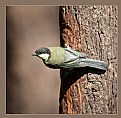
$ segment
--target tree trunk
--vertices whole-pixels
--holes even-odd
[[[60,9],[60,13],[59,17],[60,21],[60,40],[62,48],[67,46],[65,44],[69,45],[72,48],[81,51],[87,54],[89,58],[100,60],[102,60],[108,63],[108,68],[106,72],[100,72],[99,70],[90,68],[84,68],[69,70],[64,70],[62,69],[60,73],[61,79],[60,97],[59,102],[60,104],[59,109],[59,113],[68,114],[116,114],[117,112],[117,55],[118,57],[117,48],[117,16],[118,11],[117,10],[117,6],[113,5],[100,5],[96,6],[61,6]]]

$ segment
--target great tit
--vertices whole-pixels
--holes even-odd
[[[94,59],[87,58],[87,55],[86,54],[72,49],[67,47],[68,48],[58,47],[49,47],[47,48],[43,47],[38,49],[32,54],[32,56],[36,56],[42,59],[44,63],[47,67],[58,69],[64,68],[66,69],[86,67],[91,67],[103,70],[107,70],[108,66],[108,64],[106,62],[98,60],[94,60]]]

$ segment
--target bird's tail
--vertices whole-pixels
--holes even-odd
[[[103,70],[107,70],[108,66],[108,64],[107,63],[103,61],[97,60],[87,58],[85,59],[80,60],[85,63],[85,66],[90,67],[91,67]]]

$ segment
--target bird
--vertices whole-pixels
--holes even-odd
[[[75,50],[69,47],[64,48],[64,47],[57,46],[55,47],[42,47],[36,50],[32,55],[32,56],[36,56],[43,60],[44,63],[47,67],[55,69],[71,69],[75,68],[90,67],[103,70],[107,70],[108,66],[109,65],[105,62],[100,60],[91,59],[87,57],[86,53]]]

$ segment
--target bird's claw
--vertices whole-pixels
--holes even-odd
[[[71,49],[71,47],[67,44],[64,45],[69,49]]]

